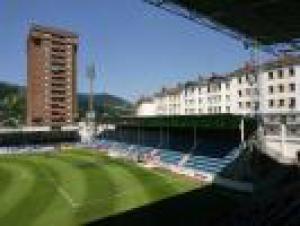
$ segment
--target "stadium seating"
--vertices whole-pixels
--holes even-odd
[[[171,150],[167,150],[163,149],[159,151],[160,161],[165,164],[168,165],[174,165],[174,166],[179,164],[180,160],[182,159],[182,155],[181,152]]]
[[[222,158],[228,155],[230,151],[231,151],[236,147],[238,146],[238,143],[228,141],[226,142],[221,141],[217,140],[213,141],[214,140],[206,140],[198,143],[197,147],[193,152],[194,155],[198,155],[205,156],[212,158]]]
[[[215,158],[204,156],[195,155],[191,155],[190,157],[183,166],[183,167],[191,169],[202,172],[214,174],[218,173],[232,161],[238,154],[238,149],[235,149],[232,151],[226,156],[222,158]]]
[[[193,170],[197,172],[201,172],[213,174],[216,174],[220,172],[239,155],[239,148],[234,148],[233,144],[228,144],[230,145],[220,147],[220,144],[213,144],[209,142],[205,143],[205,146],[203,142],[201,147],[202,151],[196,150],[191,154],[187,154],[181,151],[166,149],[156,149],[158,150],[156,154],[159,158],[162,165],[169,166],[180,166],[187,169]],[[130,144],[122,142],[106,141],[102,141],[100,146],[110,151],[117,153],[121,156],[126,156],[132,158],[137,158],[153,151],[154,147],[143,146],[141,145]]]

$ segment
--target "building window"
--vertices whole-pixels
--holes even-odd
[[[257,80],[257,75],[252,75],[253,79],[253,83],[254,81],[256,84]]]
[[[249,77],[248,72],[245,76],[245,80],[248,81]]]
[[[37,46],[41,46],[41,39],[35,38],[33,41],[34,45]]]
[[[296,87],[294,83],[290,83],[292,84],[289,84],[289,88],[290,92],[295,92],[296,88]]]
[[[273,94],[274,92],[274,87],[273,86],[269,86],[268,89],[269,90],[269,94]]]
[[[226,112],[229,113],[230,113],[230,107],[228,106],[226,106]]]
[[[258,111],[260,107],[259,102],[255,102],[254,105],[255,111]]]
[[[240,89],[238,92],[239,97],[242,97],[242,91]]]
[[[238,79],[238,83],[241,84],[242,82],[242,78],[240,76]]]
[[[246,96],[250,96],[251,94],[251,89],[250,88],[246,88]]]
[[[290,109],[294,109],[296,106],[296,100],[293,96],[291,99],[290,97],[289,103],[289,107]]]
[[[239,106],[239,108],[242,108],[242,102],[238,102]]]
[[[289,120],[291,122],[296,122],[296,115],[290,115]]]
[[[218,91],[221,91],[221,84],[218,84]]]
[[[279,107],[284,107],[285,103],[284,99],[280,99],[279,102]]]
[[[273,72],[268,72],[268,78],[269,80],[273,80],[274,76],[273,77]]]
[[[278,78],[281,79],[283,78],[283,71],[284,70],[280,69],[278,71]]]
[[[278,87],[279,92],[282,93],[284,92],[284,86],[281,84],[279,84]]]
[[[295,70],[292,66],[290,69],[289,67],[289,73],[290,77],[296,76],[295,75]]]
[[[251,103],[250,102],[246,102],[246,108],[249,108],[247,109],[251,108]]]
[[[251,86],[255,83],[257,82],[257,77],[253,74],[247,74],[246,78],[248,82],[250,85]]]
[[[274,100],[269,100],[269,107],[272,108],[274,107]]]

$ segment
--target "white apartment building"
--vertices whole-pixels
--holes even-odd
[[[144,99],[140,99],[139,103],[137,103],[139,107],[138,106],[136,114],[139,116],[153,116],[157,115],[157,105],[158,104],[154,103],[154,98],[142,98]]]
[[[300,57],[289,57],[283,61],[282,59],[265,63],[256,68],[257,74],[251,73],[243,69],[239,69],[224,76],[218,76],[214,75],[205,78],[201,77],[195,81],[189,81],[184,84],[180,84],[173,88],[164,88],[152,97],[146,101],[140,100],[137,107],[137,116],[170,115],[191,115],[214,114],[227,114],[252,115],[256,113],[261,113],[265,114],[274,113],[300,113]],[[152,106],[149,107],[151,101]]]

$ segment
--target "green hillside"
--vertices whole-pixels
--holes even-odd
[[[14,126],[25,122],[26,106],[26,87],[10,84],[4,82],[0,82],[0,126]],[[105,94],[95,94],[95,109],[97,117],[98,117],[104,114],[113,116],[126,115],[130,114],[132,110],[132,106],[130,102],[119,97],[112,95],[104,93]],[[79,117],[84,117],[84,112],[88,109],[88,94],[78,94]]]
[[[0,126],[3,125],[9,125],[11,126],[24,122],[25,116],[26,105],[25,96],[25,88],[21,86],[13,85],[1,82],[0,83]]]
[[[106,114],[112,116],[118,116],[131,114],[132,110],[132,104],[128,101],[122,98],[112,95],[104,93],[102,94],[95,94],[94,99],[94,109],[95,107],[97,117],[99,117],[104,114]],[[80,117],[83,117],[85,112],[88,110],[88,101],[89,97],[88,94],[78,94],[78,98],[79,112]]]

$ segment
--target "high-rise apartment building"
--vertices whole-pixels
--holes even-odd
[[[28,72],[27,85],[27,124],[31,126],[62,126],[72,124],[77,116],[77,111],[76,107],[77,103],[76,94],[76,73],[77,63],[78,37],[75,33],[56,28],[33,25],[30,30],[27,41],[27,68]]]

